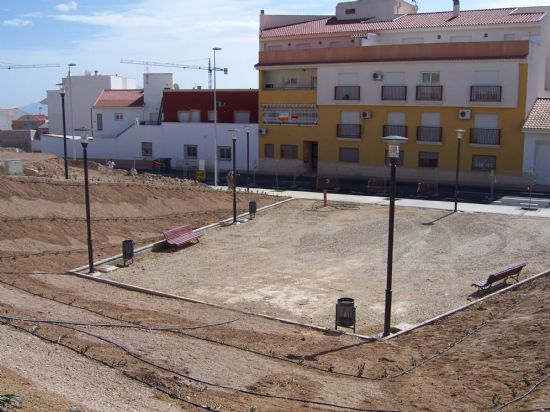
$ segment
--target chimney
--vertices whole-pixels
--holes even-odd
[[[455,18],[459,16],[460,12],[460,4],[459,0],[453,0],[453,18]]]

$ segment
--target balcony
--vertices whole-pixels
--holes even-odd
[[[417,142],[436,143],[440,143],[442,135],[442,127],[438,127],[418,126],[417,129]]]
[[[281,83],[264,83],[264,90],[316,90],[317,86],[316,82],[310,82],[303,82]]]
[[[416,101],[442,101],[442,96],[443,86],[434,86],[418,85],[416,88]]]
[[[335,95],[334,100],[360,100],[360,86],[335,86]]]
[[[293,65],[302,64],[370,62],[411,61],[423,60],[427,61],[448,60],[468,60],[508,58],[526,58],[529,54],[529,40],[509,41],[455,43],[439,43],[386,45],[363,47],[352,47],[320,48],[296,50],[263,51],[259,52],[259,62],[257,67],[280,65]]]
[[[471,86],[470,99],[471,102],[501,102],[502,86],[498,85],[492,86],[477,86],[473,85],[475,86]]]
[[[403,125],[384,125],[383,128],[383,137],[390,136],[398,136],[407,137],[407,126]]]
[[[382,86],[382,92],[381,99],[384,101],[407,101],[407,86]]]
[[[470,130],[470,144],[482,145],[493,146],[500,146],[500,139],[501,129],[492,129],[474,128]]]
[[[361,125],[359,124],[338,124],[337,127],[337,137],[339,138],[343,138],[360,139],[361,137]]]

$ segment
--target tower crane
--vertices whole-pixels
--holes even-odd
[[[147,73],[150,66],[169,67],[174,67],[184,69],[207,70],[209,78],[208,79],[208,85],[210,90],[212,87],[212,73],[215,71],[220,71],[225,74],[229,73],[227,68],[212,67],[210,59],[208,59],[208,66],[182,65],[182,64],[145,61],[130,60],[122,59],[120,63],[129,64],[135,64],[144,66]]]
[[[28,65],[14,64],[0,63],[0,69],[5,69],[9,70],[16,69],[39,68],[56,67],[60,67],[60,65],[58,64],[36,64]]]

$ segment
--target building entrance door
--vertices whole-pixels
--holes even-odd
[[[535,164],[536,184],[541,185],[550,186],[550,162],[547,160],[550,159],[550,142],[539,142],[536,146],[536,160]]]

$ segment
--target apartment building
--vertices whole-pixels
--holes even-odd
[[[360,0],[337,4],[334,16],[290,16],[261,14],[259,42],[260,166],[261,171],[363,177],[379,177],[387,175],[386,149],[382,136],[399,135],[410,139],[402,147],[399,178],[410,181],[433,180],[440,182],[453,182],[457,158],[457,129],[466,130],[461,145],[460,169],[462,182],[488,184],[490,175],[497,173],[500,183],[523,185],[525,173],[541,162],[532,143],[525,151],[524,124],[537,99],[550,97],[550,32],[546,7],[461,10],[459,0],[450,1],[448,10],[435,13],[418,13],[416,5],[400,0]],[[550,178],[548,169],[542,166],[534,171],[541,181]],[[538,134],[538,139],[547,139],[548,135]]]

